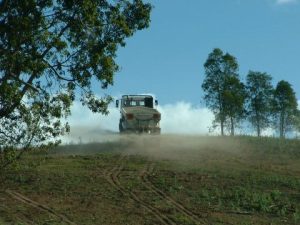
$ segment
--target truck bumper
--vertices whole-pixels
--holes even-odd
[[[145,128],[139,127],[141,128],[130,129],[126,129],[121,132],[124,133],[129,133],[144,134],[160,134],[161,132],[161,128],[156,127],[154,128]]]

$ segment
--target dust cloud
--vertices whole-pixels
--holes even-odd
[[[138,155],[147,157],[148,159],[159,160],[170,160],[182,163],[198,163],[204,160],[214,160],[215,157],[220,158],[233,156],[240,154],[241,150],[245,149],[245,145],[237,139],[226,137],[191,135],[166,134],[158,135],[134,135],[106,134],[107,139],[106,142],[74,144],[61,146],[57,149],[59,154],[72,154],[79,155],[103,153],[104,152],[115,153],[127,155]]]
[[[186,102],[179,102],[172,104],[158,106],[158,110],[162,113],[161,127],[162,131],[162,135],[120,135],[118,129],[120,114],[119,110],[112,106],[109,107],[110,114],[106,116],[95,114],[84,108],[76,101],[72,108],[72,115],[69,121],[71,128],[71,133],[67,135],[63,138],[63,144],[65,145],[60,147],[61,152],[73,154],[92,154],[105,151],[114,152],[120,152],[124,154],[137,154],[158,159],[169,159],[182,161],[183,159],[192,160],[197,160],[206,154],[210,157],[209,155],[214,152],[220,156],[226,152],[234,153],[238,149],[242,148],[238,142],[228,138],[208,136],[209,132],[209,127],[212,123],[213,115],[208,109],[195,106]]]
[[[129,154],[138,154],[159,159],[168,159],[177,160],[181,161],[185,159],[187,160],[191,160],[198,156],[201,157],[207,154],[209,155],[213,153],[220,154],[235,154],[240,152],[244,147],[242,143],[236,140],[229,137],[204,136],[196,135],[166,134],[159,136],[137,136],[135,135],[131,136],[121,137],[120,141],[127,143],[125,151]]]
[[[89,110],[83,107],[80,102],[75,102],[71,110],[72,114],[68,121],[71,127],[71,132],[63,137],[62,140],[64,144],[76,144],[98,142],[103,142],[116,138],[113,134],[117,134],[119,131],[118,127],[120,116],[119,110],[112,105],[109,106],[109,114],[106,116],[93,113]],[[203,108],[196,106],[194,106],[190,103],[181,101],[173,104],[161,105],[158,108],[162,115],[161,123],[160,124],[163,134],[204,135],[209,134],[209,127],[211,126],[213,119],[213,115],[207,108]]]

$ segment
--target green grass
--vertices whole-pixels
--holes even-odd
[[[0,224],[67,224],[58,218],[44,211],[25,204],[7,195],[4,191],[8,189],[16,191],[37,202],[51,208],[56,212],[65,215],[77,224],[130,224],[134,225],[143,224],[161,224],[157,218],[132,198],[131,193],[135,194],[143,202],[155,208],[176,224],[195,224],[191,218],[178,210],[170,202],[151,190],[142,182],[140,175],[147,165],[153,163],[154,169],[148,178],[153,185],[206,224],[300,224],[300,140],[283,140],[272,138],[238,137],[234,138],[224,137],[215,137],[163,136],[152,138],[139,137],[137,142],[134,137],[113,142],[83,145],[63,146],[49,152],[38,152],[27,154],[18,164],[11,167],[1,175],[0,196]],[[120,185],[126,193],[125,195],[108,182],[103,173],[113,171],[121,162],[123,166],[119,178]],[[120,159],[124,154],[128,155],[122,163]]]

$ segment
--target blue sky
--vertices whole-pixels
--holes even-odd
[[[154,7],[151,17],[152,22],[147,30],[139,31],[132,37],[128,39],[126,47],[119,49],[117,61],[121,68],[120,72],[115,75],[115,84],[105,92],[115,96],[130,93],[154,93],[158,98],[161,104],[173,104],[181,101],[188,102],[195,106],[203,105],[201,85],[204,75],[203,65],[209,53],[216,47],[235,56],[240,66],[240,76],[243,81],[249,70],[266,72],[272,75],[274,79],[274,84],[283,79],[291,83],[296,91],[298,99],[300,99],[300,74],[299,70],[300,34],[300,1],[295,0],[164,0],[150,0]],[[103,94],[103,90],[98,90],[98,94]]]
[[[121,68],[120,72],[116,74],[114,86],[110,87],[105,91],[95,87],[97,94],[102,95],[106,93],[116,97],[122,94],[151,93],[156,95],[160,103],[159,110],[162,114],[161,127],[163,133],[207,134],[214,118],[213,114],[206,108],[202,98],[203,94],[201,87],[204,76],[203,64],[212,50],[217,47],[235,56],[239,62],[241,79],[244,79],[249,70],[266,72],[272,75],[274,79],[274,84],[283,79],[291,83],[300,101],[300,73],[299,69],[300,61],[300,0],[162,0],[150,0],[154,6],[151,25],[149,29],[138,32],[132,38],[128,39],[126,47],[119,49],[117,61]],[[79,135],[84,141],[99,140],[99,130],[105,130],[118,131],[118,124],[120,113],[113,104],[109,106],[109,116],[94,114],[81,106],[80,102],[75,102],[72,108],[72,115],[69,120],[72,128],[67,140],[78,141]],[[264,135],[273,135],[275,130],[269,129],[264,131]],[[249,132],[241,128],[238,133]]]

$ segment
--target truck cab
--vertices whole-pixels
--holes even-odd
[[[156,108],[157,104],[158,104],[157,100],[154,100],[153,96],[149,95],[123,95],[120,101],[118,99],[116,102],[116,107],[120,108],[120,114],[119,129],[120,133],[143,133],[156,134],[160,134],[161,130],[160,126],[161,114]]]

